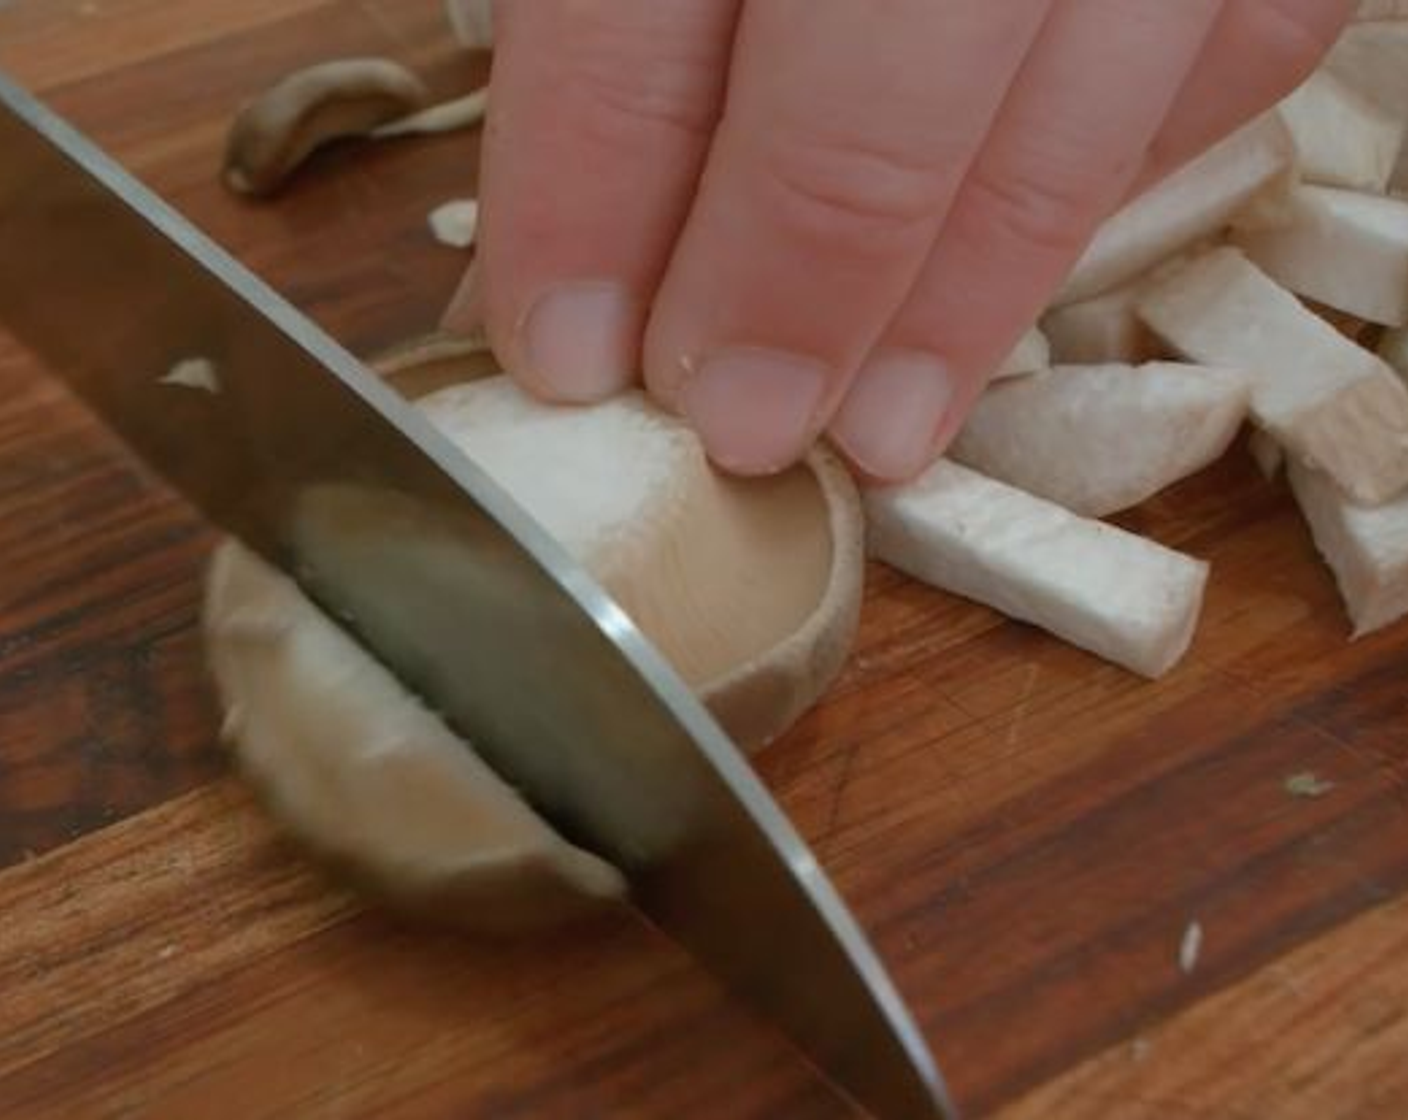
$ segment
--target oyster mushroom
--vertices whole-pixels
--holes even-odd
[[[353,137],[380,139],[438,133],[471,127],[484,120],[488,94],[486,87],[447,101],[429,105],[432,95],[420,78],[401,64],[382,58],[347,58],[317,64],[289,74],[243,107],[230,128],[224,158],[224,178],[228,187],[240,194],[265,195],[273,193],[314,150],[331,141]]]
[[[318,146],[338,138],[365,135],[378,126],[410,114],[430,101],[430,91],[414,73],[394,61],[376,58],[347,58],[321,63],[290,74],[246,105],[237,116],[228,135],[225,156],[225,181],[235,192],[262,195],[275,190],[301,161]]]
[[[801,467],[767,480],[736,480],[715,472],[690,429],[634,393],[591,408],[562,408],[536,402],[504,376],[446,384],[419,402],[429,418],[488,471],[593,572],[741,745],[756,748],[781,732],[814,702],[844,662],[857,620],[863,571],[862,516],[851,478],[833,456],[818,451]],[[283,577],[239,545],[225,544],[211,569],[204,619],[209,653],[236,755],[291,831],[394,903],[477,929],[517,929],[557,920],[623,895],[615,869],[559,837],[504,781]],[[465,371],[478,352],[437,339],[391,357],[394,384],[428,364]]]

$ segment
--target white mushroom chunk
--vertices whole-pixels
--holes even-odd
[[[1357,637],[1378,630],[1408,614],[1408,496],[1376,507],[1359,506],[1348,500],[1329,478],[1302,465],[1292,462],[1287,470],[1291,486],[1319,550],[1334,573]]]
[[[1046,368],[1050,365],[1050,347],[1046,338],[1040,329],[1033,327],[1027,331],[1009,356],[992,376],[993,381],[1024,376]]]
[[[1326,71],[1318,71],[1280,104],[1279,111],[1294,139],[1299,158],[1301,178],[1308,183],[1381,193],[1387,189],[1404,141],[1403,122]]]
[[[1138,278],[1098,296],[1050,310],[1042,319],[1041,326],[1049,341],[1053,360],[1060,364],[1136,363],[1154,356],[1159,344],[1138,314],[1137,306],[1145,281]]]
[[[455,248],[466,249],[473,245],[477,230],[479,209],[476,199],[453,199],[438,206],[429,213],[427,221],[432,234],[439,243]]]
[[[1226,451],[1245,418],[1250,395],[1249,379],[1241,372],[1173,363],[1154,363],[1138,368],[1122,365],[1063,366],[990,389],[981,397],[950,451],[952,458],[980,472],[1086,516],[1099,517],[1127,509],[1211,463]]]
[[[1245,370],[1252,377],[1252,416],[1292,455],[1329,473],[1349,495],[1367,504],[1385,501],[1408,485],[1408,391],[1383,360],[1350,341],[1262,273],[1234,248],[1221,248],[1196,259],[1148,291],[1139,304],[1142,317],[1160,336],[1193,361]]]
[[[635,392],[589,408],[554,407],[535,400],[502,375],[441,388],[419,402],[431,421],[493,477],[598,579],[742,746],[755,748],[779,734],[816,700],[844,663],[857,621],[864,565],[860,501],[847,471],[826,452],[775,478],[742,481],[715,472],[691,430]],[[500,927],[535,924],[619,894],[619,883],[589,856],[558,840],[472,752],[474,747],[448,732],[290,584],[242,549],[227,549],[212,572],[206,617],[207,640],[236,752],[294,833],[380,889],[390,900],[483,928],[485,912]],[[390,573],[386,557],[362,564],[417,513],[354,489],[323,494],[299,522],[302,554],[336,581],[338,563]],[[383,370],[475,360],[474,348],[435,338],[379,364]],[[664,845],[678,820],[655,803],[631,807]],[[442,545],[427,526],[417,562],[428,571],[460,553]],[[363,800],[389,782],[388,801],[363,826]],[[437,798],[420,821],[415,805],[428,785]],[[415,820],[393,836],[398,813]]]
[[[1140,276],[1176,253],[1227,228],[1234,215],[1259,199],[1284,193],[1292,181],[1295,161],[1294,141],[1283,122],[1274,113],[1258,118],[1141,195],[1105,222],[1052,303],[1058,307],[1092,298]]]
[[[1325,60],[1323,68],[1344,84],[1383,109],[1401,123],[1408,124],[1408,19],[1395,15],[1384,18],[1362,19],[1346,29]],[[1408,187],[1408,144],[1403,144],[1391,182],[1393,187]]]
[[[1016,619],[1026,621],[1144,676],[1156,678],[1173,666],[1186,651],[1196,625],[1208,569],[1206,564],[1110,525],[1078,516],[1058,506],[943,459],[909,485],[870,491],[865,497],[872,555],[922,581],[989,606]]]
[[[227,541],[216,553],[208,578],[205,611],[208,652],[242,768],[270,802],[272,810],[319,853],[395,903],[413,908],[434,903],[436,919],[483,931],[507,931],[562,920],[594,905],[625,897],[621,874],[599,858],[562,840],[473,750],[305,597],[293,582],[240,545]]]
[[[494,42],[491,0],[446,0],[446,13],[456,40],[463,46],[473,50],[491,50]]]
[[[1235,232],[1234,240],[1252,262],[1279,284],[1296,293],[1369,322],[1400,327],[1408,322],[1408,201],[1328,187],[1302,186],[1293,193],[1286,213],[1287,225]]]
[[[349,58],[318,64],[288,75],[242,109],[230,129],[224,159],[226,184],[239,193],[266,194],[275,191],[301,162],[316,148],[335,139],[369,134],[376,127],[417,110],[429,100],[429,90],[413,72],[391,60],[376,58]]]
[[[195,390],[217,395],[221,390],[219,375],[215,364],[210,358],[197,356],[180,359],[159,379],[161,384]]]
[[[455,98],[432,105],[380,125],[370,131],[369,136],[374,139],[387,139],[411,136],[440,134],[474,127],[484,120],[487,112],[489,92],[486,86]]]

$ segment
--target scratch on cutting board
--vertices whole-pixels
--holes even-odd
[[[1028,665],[1020,696],[1013,710],[1005,739],[1006,745],[1010,747],[1015,745],[1021,733],[1026,714],[1030,704],[1040,672],[1040,666],[1034,662]]]
[[[822,840],[830,839],[838,827],[844,795],[850,782],[856,758],[859,752],[859,744],[853,743],[847,747],[841,762],[838,775],[832,787],[826,823],[821,836]]]

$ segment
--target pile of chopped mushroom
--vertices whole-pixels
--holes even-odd
[[[1112,217],[983,397],[948,456],[910,484],[856,494],[846,474],[824,450],[779,479],[743,482],[713,472],[691,432],[636,393],[596,408],[564,409],[532,401],[502,377],[476,381],[461,363],[473,346],[438,341],[394,355],[382,370],[422,401],[423,408],[594,572],[741,742],[757,746],[781,732],[820,695],[845,659],[860,605],[862,529],[871,555],[929,584],[985,604],[1150,678],[1177,664],[1195,635],[1209,565],[1100,520],[1136,505],[1222,456],[1249,422],[1251,452],[1268,476],[1284,471],[1317,545],[1336,576],[1357,636],[1408,614],[1408,2],[1368,0],[1321,70],[1274,111],[1248,125]],[[211,657],[240,759],[302,837],[397,900],[481,928],[514,928],[560,917],[623,892],[615,870],[560,838],[496,775],[274,572],[231,543],[213,565],[206,612]],[[485,93],[434,107],[415,76],[375,60],[352,60],[293,75],[245,109],[232,135],[226,181],[243,192],[271,192],[324,140],[353,133],[387,136],[476,121]],[[466,247],[473,240],[474,205],[455,203],[430,217],[437,238]],[[448,0],[462,42],[479,49],[492,42],[484,3]]]

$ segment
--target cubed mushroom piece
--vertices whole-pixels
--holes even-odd
[[[920,477],[907,485],[869,491],[866,500],[871,555],[922,581],[992,607],[1013,618],[1026,621],[1142,675],[1158,678],[1185,653],[1195,628],[1207,574],[1207,564],[1110,525],[1080,517],[1059,506],[942,459]]]
[[[1052,303],[1056,307],[1093,298],[1141,275],[1182,250],[1225,229],[1236,214],[1261,197],[1283,193],[1292,183],[1296,151],[1291,133],[1274,112],[1257,119],[1153,187],[1105,222]]]
[[[1306,185],[1295,190],[1287,206],[1284,225],[1236,231],[1234,241],[1261,270],[1288,290],[1369,322],[1400,327],[1408,322],[1408,201],[1328,187]]]
[[[1350,501],[1328,477],[1294,461],[1287,467],[1290,483],[1319,550],[1334,573],[1357,637],[1382,628],[1408,614],[1408,496],[1376,507],[1359,506]]]
[[[1388,500],[1408,485],[1408,391],[1383,360],[1347,339],[1264,274],[1234,248],[1222,248],[1202,255],[1150,289],[1140,301],[1140,313],[1152,328],[1179,351],[1197,362],[1246,370],[1252,381],[1251,414],[1294,456],[1329,473],[1349,495],[1369,504]]]
[[[1331,72],[1319,70],[1279,105],[1279,111],[1295,139],[1302,179],[1309,183],[1382,193],[1388,188],[1404,139],[1404,124],[1396,116],[1340,81]]]
[[[1019,377],[1030,374],[1046,368],[1050,365],[1050,348],[1047,340],[1040,329],[1033,327],[1027,331],[1007,359],[993,375],[992,380],[998,380]]]
[[[1356,22],[1346,29],[1324,62],[1323,68],[1347,86],[1382,108],[1401,123],[1408,123],[1408,19],[1395,13]],[[1401,150],[1390,184],[1396,188],[1408,188],[1408,143]]]

